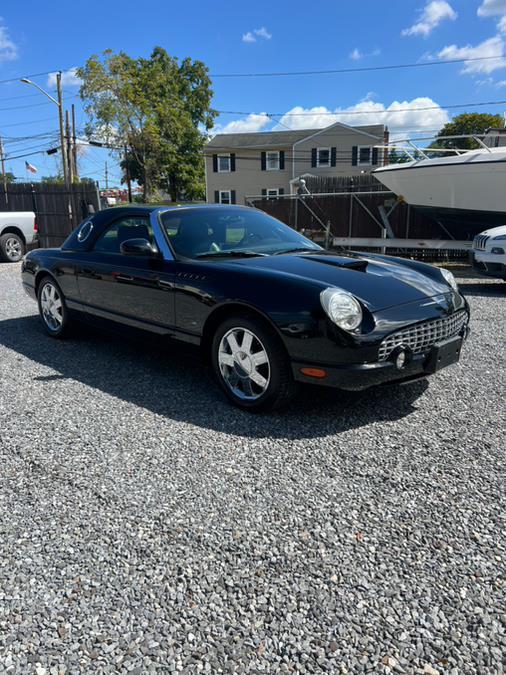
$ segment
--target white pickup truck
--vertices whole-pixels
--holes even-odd
[[[8,262],[17,262],[21,260],[26,251],[28,246],[36,241],[37,235],[37,226],[35,212],[0,212],[0,260]]]
[[[504,225],[486,230],[475,237],[473,241],[473,245],[470,254],[472,265],[479,273],[489,276],[506,280],[506,225]]]

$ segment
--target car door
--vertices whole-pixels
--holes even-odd
[[[111,222],[96,240],[90,250],[82,254],[77,273],[79,292],[85,311],[104,318],[161,332],[174,326],[175,320],[173,281],[173,272],[169,262],[160,257],[123,255],[120,249],[121,243],[129,239],[146,239],[156,247],[156,242],[149,216],[125,215]]]

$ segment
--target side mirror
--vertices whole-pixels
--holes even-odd
[[[142,238],[132,238],[121,243],[120,248],[121,254],[131,256],[154,256],[158,254],[158,249],[147,240]]]

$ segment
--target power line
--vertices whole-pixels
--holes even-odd
[[[371,114],[380,115],[388,114],[392,115],[396,113],[407,112],[418,112],[444,109],[452,109],[468,107],[477,107],[497,105],[506,105],[506,100],[497,100],[499,101],[471,102],[459,104],[440,105],[417,107],[411,107],[394,109],[370,110],[333,111],[313,112],[285,112],[281,113],[275,112],[268,112],[260,113],[253,111],[239,111],[217,110],[218,114],[227,114],[243,116],[256,115],[263,115],[274,118],[286,116],[291,117],[320,116],[339,116]]]
[[[54,121],[54,117],[48,117],[50,118],[45,118],[41,119],[22,122],[6,124],[0,124],[1,129],[13,127],[26,125],[50,121]]]
[[[427,61],[414,63],[396,64],[380,66],[362,67],[334,69],[301,71],[296,71],[253,73],[222,73],[212,74],[211,77],[216,78],[265,77],[304,76],[367,72],[426,67],[460,63],[464,63],[506,58],[506,56],[487,56],[485,57],[478,57]]]
[[[32,78],[40,77],[61,71],[64,72],[65,69],[56,69],[48,71],[26,75],[26,74],[16,76],[11,78],[0,80],[0,84],[3,84],[20,81],[21,77]]]

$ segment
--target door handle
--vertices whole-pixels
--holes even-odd
[[[114,276],[117,280],[124,281],[133,281],[135,277],[131,276],[122,274],[118,274]]]

